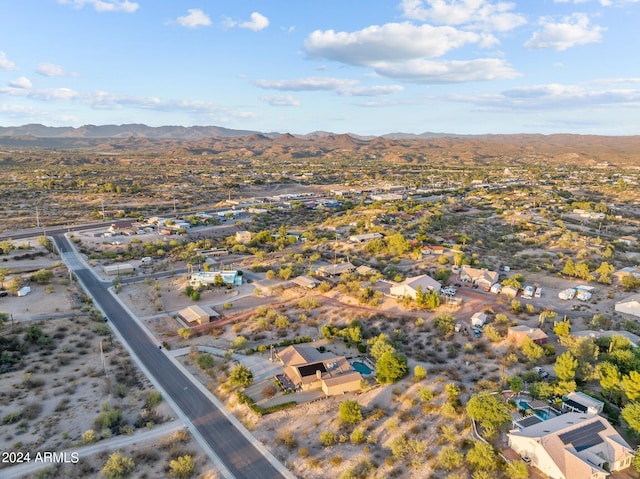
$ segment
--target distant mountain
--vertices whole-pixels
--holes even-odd
[[[266,136],[276,137],[280,134],[269,134],[256,131],[244,130],[237,130],[214,126],[195,126],[191,127],[175,126],[152,127],[142,124],[105,125],[100,126],[92,125],[85,125],[77,128],[69,127],[49,127],[39,124],[29,124],[15,127],[0,127],[0,137],[19,137],[32,136],[38,138],[120,138],[136,137],[154,139],[170,139],[189,140],[218,137],[233,137],[257,134]]]
[[[137,151],[172,158],[219,156],[247,159],[260,157],[284,160],[315,159],[333,160],[346,158],[401,164],[432,164],[441,162],[462,165],[507,163],[558,164],[572,164],[586,166],[611,165],[640,167],[640,136],[611,136],[560,134],[551,135],[533,134],[462,135],[426,132],[421,134],[391,133],[379,136],[364,136],[348,133],[317,131],[308,134],[268,133],[246,130],[236,130],[213,126],[182,127],[178,126],[151,127],[139,124],[71,127],[48,127],[36,124],[15,127],[0,127],[0,146],[16,150],[33,149],[80,150],[115,156]]]

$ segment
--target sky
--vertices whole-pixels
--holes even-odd
[[[12,0],[4,2],[0,19],[0,127],[39,123],[49,126],[70,126],[141,123],[151,126],[176,125],[212,125],[235,129],[300,134],[321,131],[375,135],[396,132],[414,133],[439,132],[460,134],[561,133],[608,135],[640,135],[640,0],[226,0]]]

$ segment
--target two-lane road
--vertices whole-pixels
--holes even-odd
[[[109,285],[99,281],[88,268],[75,266],[74,273],[120,333],[131,349],[150,374],[174,403],[191,422],[228,470],[227,474],[239,479],[262,479],[294,477],[279,464],[275,465],[256,447],[257,440],[252,441],[248,438],[191,382],[159,347],[158,341],[149,336],[122,305],[112,297],[108,289]],[[55,236],[54,241],[61,254],[74,252],[67,239],[62,236]]]

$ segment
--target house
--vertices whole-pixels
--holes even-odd
[[[361,265],[356,268],[355,272],[361,276],[369,276],[379,272],[378,271],[378,270],[369,266],[365,265]]]
[[[531,464],[552,479],[603,479],[609,476],[609,471],[618,471],[629,467],[632,463],[635,451],[606,420],[598,415],[570,412],[526,427],[519,431],[512,431],[507,435],[509,445],[519,456],[531,458]]]
[[[635,294],[621,301],[615,303],[614,311],[635,316],[640,318],[640,294]]]
[[[422,291],[425,292],[431,291],[440,292],[442,284],[427,275],[419,275],[419,276],[408,278],[401,283],[397,283],[390,288],[390,295],[397,298],[408,297],[415,299],[419,288],[422,287]]]
[[[432,255],[440,255],[444,254],[445,250],[446,249],[442,246],[436,245],[424,245],[421,249],[421,253],[423,256]]]
[[[618,242],[622,243],[629,247],[630,247],[634,246],[637,242],[637,238],[634,236],[627,235],[629,236],[623,236],[619,238],[618,237]]]
[[[248,231],[244,230],[240,231],[237,231],[235,235],[235,239],[237,243],[245,244],[251,241],[252,237],[252,233]]]
[[[353,369],[345,357],[318,351],[316,347],[301,345],[292,345],[276,353],[276,357],[281,361],[284,367],[284,373],[297,389],[306,391],[320,389],[327,395],[336,395],[354,391],[359,391],[362,378],[361,374]]]
[[[543,345],[547,343],[548,339],[548,335],[543,331],[539,328],[532,328],[528,326],[524,325],[520,325],[514,326],[508,328],[507,338],[515,342],[516,343],[521,344],[526,338],[530,338],[533,342],[539,345]]]
[[[119,234],[123,232],[124,231],[132,229],[134,224],[137,221],[133,220],[127,220],[125,221],[121,221],[114,223],[111,224],[108,230],[110,232],[113,234]]]
[[[562,410],[567,411],[590,414],[601,414],[603,411],[604,403],[582,392],[572,392],[563,397]]]
[[[497,283],[499,278],[499,273],[485,269],[479,269],[470,267],[467,265],[463,265],[460,274],[460,281],[470,282],[477,285],[487,291],[489,291],[493,284]]]
[[[223,271],[196,272],[191,275],[190,282],[190,286],[197,288],[208,285],[212,285],[219,281],[216,277],[220,276],[224,285],[237,286],[242,285],[242,277],[237,270],[227,270]]]
[[[296,276],[298,277],[292,279],[291,282],[295,284],[304,288],[311,289],[315,288],[318,284],[318,281],[308,276]]]
[[[354,265],[347,261],[346,262],[331,264],[322,265],[316,268],[316,273],[322,276],[328,277],[339,276],[345,273],[350,273],[356,270]]]
[[[623,278],[628,275],[630,275],[640,280],[640,267],[634,266],[632,267],[624,267],[619,270],[614,272],[612,275],[618,282],[622,282]]]
[[[614,336],[620,336],[625,338],[629,340],[632,347],[640,347],[640,336],[637,335],[625,330],[602,330],[598,331],[590,330],[584,330],[580,331],[577,331],[570,334],[573,337],[588,337],[594,339],[603,337],[610,338]]]
[[[370,241],[374,239],[379,239],[384,237],[384,235],[380,233],[376,232],[374,233],[363,234],[357,235],[353,235],[349,237],[349,241],[353,243],[364,243]]]
[[[135,269],[132,264],[126,263],[118,263],[114,264],[108,265],[103,266],[103,270],[105,274],[109,276],[134,273]]]
[[[191,305],[177,313],[179,318],[183,320],[189,325],[204,324],[213,321],[219,317],[218,313],[206,306]]]
[[[472,316],[470,320],[471,322],[471,326],[474,328],[481,328],[485,325],[487,320],[487,316],[485,313],[477,312],[472,315]]]
[[[515,287],[511,286],[505,286],[501,288],[501,294],[502,294],[509,298],[514,298],[518,295],[519,289]]]

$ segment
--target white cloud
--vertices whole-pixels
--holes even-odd
[[[187,9],[188,15],[179,17],[175,20],[179,25],[188,28],[196,28],[206,26],[211,26],[211,21],[209,16],[199,9]]]
[[[340,95],[347,96],[374,96],[389,95],[405,90],[401,85],[390,85],[360,86],[359,81],[350,79],[345,79],[325,77],[309,77],[307,78],[292,80],[258,80],[254,81],[255,85],[261,88],[285,91],[332,91]]]
[[[259,31],[264,29],[268,27],[270,23],[269,19],[263,15],[257,12],[253,12],[250,17],[250,21],[239,22],[230,18],[225,18],[224,23],[225,27],[230,28],[236,28],[236,27],[248,29],[255,31]]]
[[[7,59],[5,52],[1,51],[0,52],[0,70],[15,70],[15,67],[16,68],[14,63]]]
[[[636,108],[640,105],[640,89],[627,88],[623,89],[600,89],[577,85],[549,84],[542,84],[516,88],[494,95],[475,97],[459,96],[450,98],[451,100],[481,105],[499,110],[554,110],[581,109],[595,107],[601,107],[622,106]]]
[[[406,82],[428,84],[438,84],[459,83],[477,81],[487,81],[503,79],[511,79],[521,76],[501,59],[486,58],[462,61],[434,61],[418,59],[399,63],[381,62],[373,66],[378,74]]]
[[[512,12],[516,5],[511,2],[492,2],[485,0],[402,0],[400,7],[405,17],[413,20],[426,21],[448,25],[465,25],[471,28],[489,31],[509,31],[527,23],[526,19],[523,15]]]
[[[264,29],[268,27],[270,22],[268,18],[261,14],[257,12],[253,12],[250,17],[250,21],[243,22],[239,24],[239,27],[249,29],[255,31],[259,31]]]
[[[591,25],[588,16],[583,13],[574,13],[573,15],[564,18],[562,22],[558,23],[554,23],[550,18],[541,18],[542,30],[534,33],[532,37],[526,42],[524,46],[529,49],[553,48],[558,51],[562,51],[575,46],[583,45],[600,42],[604,28],[596,25]]]
[[[294,80],[257,80],[253,83],[261,88],[288,91],[334,91],[343,90],[358,84],[357,80],[344,79],[324,77],[311,77],[307,78]]]
[[[369,66],[373,63],[381,61],[401,61],[415,58],[434,57],[439,57],[453,49],[461,47],[467,44],[476,44],[487,45],[492,37],[445,26],[439,27],[428,25],[417,26],[408,22],[402,23],[391,23],[380,26],[370,26],[362,30],[354,32],[316,31],[312,32],[305,41],[305,49],[311,57],[333,60],[353,65]]]
[[[61,66],[50,63],[41,63],[37,68],[36,72],[41,75],[49,77],[60,76],[64,76],[68,74],[62,66]]]
[[[640,2],[640,0],[595,0],[603,6],[621,6],[627,4],[631,4]],[[554,0],[555,3],[572,3],[577,4],[586,3],[594,0]]]
[[[86,5],[91,5],[98,12],[117,12],[132,13],[138,10],[140,4],[126,0],[120,0],[122,1],[114,0],[57,0],[61,4],[70,5],[75,8],[82,8]]]
[[[32,84],[30,80],[23,76],[21,76],[15,80],[9,82],[9,86],[15,88],[24,89],[28,89],[32,88]]]
[[[260,97],[260,101],[261,100],[265,102],[272,106],[300,106],[301,102],[294,97],[290,95],[280,95],[278,96],[266,96]]]

